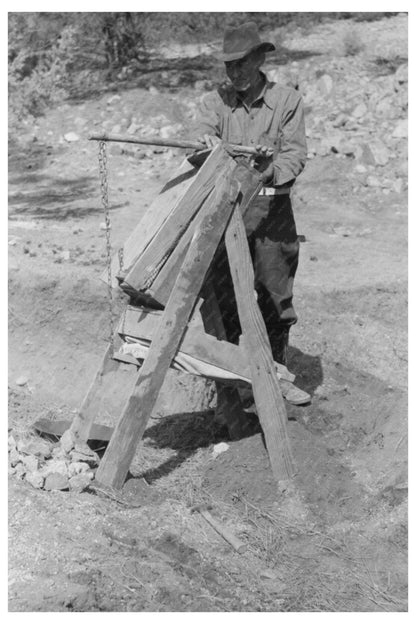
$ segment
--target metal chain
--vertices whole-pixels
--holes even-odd
[[[113,302],[112,277],[111,268],[112,249],[111,248],[111,234],[110,236],[111,225],[109,209],[108,192],[107,167],[107,160],[106,141],[99,141],[99,167],[100,175],[101,199],[104,211],[106,239],[106,253],[107,275],[107,296],[109,312],[109,333],[110,331],[109,342],[112,355],[114,354],[114,339]]]

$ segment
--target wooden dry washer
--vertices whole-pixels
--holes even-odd
[[[96,474],[96,480],[103,485],[117,489],[122,487],[138,444],[142,437],[169,367],[178,351],[189,352],[207,362],[224,367],[250,379],[258,415],[264,434],[273,474],[277,481],[286,481],[294,475],[294,464],[287,431],[287,417],[265,325],[255,296],[254,274],[243,221],[243,215],[261,188],[260,175],[239,158],[241,150],[234,151],[224,144],[218,144],[199,168],[187,160],[165,186],[123,246],[123,272],[117,265],[117,255],[112,260],[112,287],[120,286],[132,297],[120,324],[115,343],[121,343],[125,335],[134,335],[135,328],[151,340],[147,356],[138,372],[136,360],[121,387],[117,386],[121,408],[117,424]],[[214,293],[207,275],[216,250],[224,239],[242,332],[239,346],[225,342],[225,334]],[[71,431],[77,442],[86,442],[97,414],[102,389],[107,385],[107,376],[130,359],[116,355],[109,345],[98,371],[71,426]],[[241,403],[236,389],[224,387],[222,399],[228,403],[228,424],[231,434],[240,434],[243,427]],[[294,380],[284,366],[278,370],[287,379]],[[112,138],[95,136],[90,138],[108,140]]]

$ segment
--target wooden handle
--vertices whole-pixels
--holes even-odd
[[[225,540],[240,554],[244,553],[248,548],[246,544],[239,539],[226,528],[213,518],[209,511],[205,510],[200,510],[200,513],[204,518]]]
[[[180,139],[161,139],[158,137],[135,137],[130,135],[112,134],[103,133],[99,134],[93,134],[95,133],[89,135],[88,140],[122,142],[147,145],[155,145],[159,146],[181,148],[197,150],[201,150],[206,149],[206,145],[197,141],[184,140]],[[257,155],[258,153],[254,147],[231,144],[228,144],[229,148],[235,152],[240,153]]]

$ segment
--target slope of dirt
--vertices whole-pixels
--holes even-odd
[[[407,247],[406,144],[404,137],[391,137],[405,116],[402,91],[393,90],[393,73],[378,82],[374,74],[374,55],[384,47],[406,57],[406,16],[356,26],[367,47],[354,57],[344,57],[336,44],[352,23],[322,26],[308,36],[294,32],[284,46],[310,54],[279,68],[308,92],[307,124],[313,152],[297,184],[293,202],[303,242],[295,295],[299,322],[292,330],[289,368],[296,374],[298,383],[314,395],[309,407],[288,407],[289,433],[298,472],[288,490],[277,492],[260,429],[254,417],[251,435],[230,443],[225,430],[213,422],[212,388],[205,381],[171,371],[132,466],[120,500],[96,492],[48,492],[35,489],[11,471],[9,479],[9,610],[14,611],[405,611],[407,607]],[[36,418],[72,419],[87,390],[106,347],[109,333],[109,307],[105,284],[99,279],[105,266],[106,248],[98,178],[97,145],[86,140],[88,133],[102,128],[114,132],[187,134],[202,89],[150,90],[134,88],[80,104],[65,104],[37,120],[17,141],[11,136],[9,164],[9,428],[17,440],[27,434]],[[112,145],[108,148],[112,243],[115,250],[121,245],[183,155],[175,150]],[[333,122],[351,79],[368,86],[366,118],[358,123],[349,103],[344,131],[351,146],[343,153],[342,140],[322,117],[329,106]],[[190,507],[198,503],[211,504],[213,514],[249,546],[240,556]],[[362,142],[377,146],[376,133],[385,133],[391,160],[383,165],[362,161]],[[380,89],[390,89],[395,115],[384,117],[388,133],[376,116]],[[326,98],[315,90],[325,69],[339,91]],[[114,427],[119,407],[115,396],[98,421]],[[112,306],[115,321],[126,300],[118,292]],[[214,458],[213,444],[227,442],[230,449]]]

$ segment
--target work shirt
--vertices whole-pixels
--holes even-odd
[[[231,85],[223,85],[215,92],[209,94],[203,99],[200,110],[200,118],[197,129],[197,137],[206,134],[217,136],[227,142],[235,144],[253,146],[259,144],[273,147],[273,180],[267,185],[278,186],[292,183],[304,168],[307,154],[303,105],[301,97],[295,89],[268,81],[263,73],[264,87],[255,101],[249,107],[244,103]],[[256,158],[256,168],[263,172],[270,162],[263,158]]]

